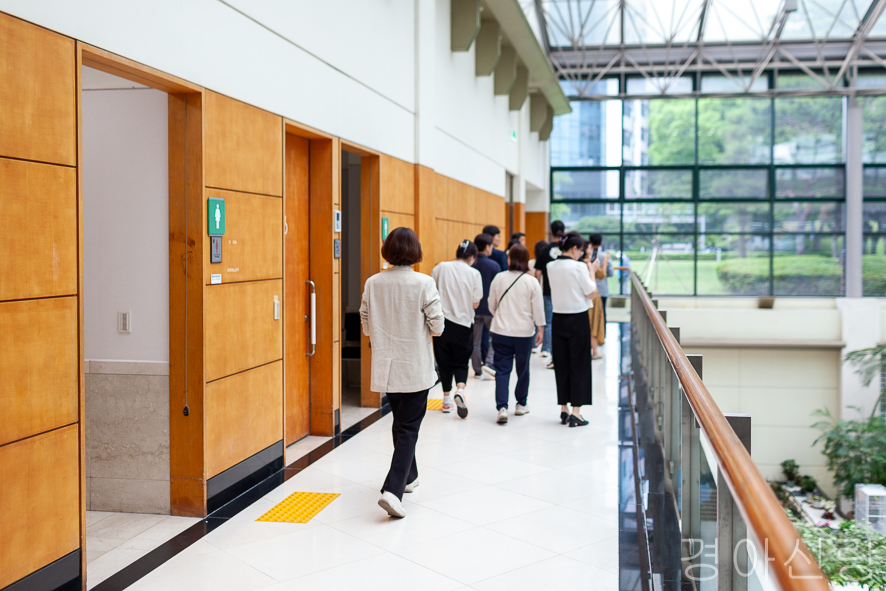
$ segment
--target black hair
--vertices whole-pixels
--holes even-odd
[[[518,240],[526,235],[525,233],[519,231],[517,232],[512,233],[511,237],[511,241]]]
[[[589,239],[590,244],[596,247],[601,246],[603,241],[602,235],[598,233],[590,234]]]
[[[494,225],[488,225],[483,228],[483,233],[488,235],[492,237],[501,233],[500,229]]]
[[[547,247],[550,244],[544,240],[540,240],[535,243],[534,248],[534,253],[536,258],[539,257],[543,249]]]
[[[560,249],[564,254],[568,251],[575,247],[584,248],[585,246],[585,239],[577,232],[573,231],[562,237],[560,241]]]
[[[559,220],[554,220],[550,225],[551,234],[553,238],[561,238],[565,233],[565,226],[563,222]]]
[[[474,240],[478,252],[482,252],[486,250],[487,247],[491,245],[493,241],[491,236],[485,233],[481,233],[476,236]]]
[[[512,238],[509,243],[507,249],[509,250],[515,245],[521,244],[520,243],[519,238]]]
[[[459,259],[466,260],[476,256],[478,252],[477,246],[469,240],[465,239],[458,245],[456,252],[456,258]]]

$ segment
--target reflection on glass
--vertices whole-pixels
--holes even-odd
[[[619,170],[559,170],[552,173],[553,189],[553,200],[597,199],[618,199],[619,193]]]
[[[725,203],[721,202],[714,203],[699,203],[697,223],[699,233],[712,232],[733,232],[737,233],[760,232],[768,232],[770,228],[770,206],[768,202]]]
[[[770,247],[769,237],[765,235],[699,233],[697,264],[697,295],[765,295],[769,293],[770,277],[769,251]]]
[[[698,100],[698,159],[700,164],[768,164],[771,158],[770,145],[771,131],[770,100],[754,98],[715,98]]]
[[[778,168],[776,172],[776,199],[806,197],[825,198],[836,197],[841,198],[845,195],[844,168]]]
[[[581,204],[569,203],[551,203],[550,220],[562,220],[568,231],[578,231],[584,234],[595,233],[617,236],[620,229],[620,221],[621,211],[619,203],[585,203]]]
[[[638,77],[631,77],[627,79],[627,94],[632,95],[686,94],[691,93],[693,89],[692,78],[687,76],[678,78],[666,77]]]
[[[705,451],[705,446],[699,445],[701,455],[699,475],[699,491],[700,519],[699,532],[703,545],[702,551],[696,562],[695,572],[693,574],[699,591],[717,591],[717,556],[717,483]]]
[[[695,100],[637,100],[624,102],[623,139],[623,164],[636,166],[649,165],[672,165],[693,164],[695,160]]]
[[[775,295],[838,296],[843,292],[843,235],[799,234],[775,234],[773,243],[775,254],[773,262],[774,272],[773,281]]]
[[[646,199],[653,198],[676,199],[692,199],[692,172],[688,170],[660,169],[652,169],[650,170],[628,170],[625,174],[625,199]]]
[[[865,167],[863,177],[863,193],[864,197],[886,197],[886,168],[874,167]]]
[[[691,203],[665,203],[643,202],[629,202],[624,204],[624,232],[661,233],[665,232],[676,233],[693,233],[695,223],[694,208]]]
[[[774,206],[774,231],[779,232],[842,232],[844,228],[843,219],[844,202],[776,202]]]
[[[680,295],[689,295],[693,293],[694,256],[693,237],[688,235],[626,234],[624,238],[624,251],[630,259],[631,267],[654,293]]]
[[[550,138],[551,160],[552,166],[617,166],[621,164],[621,126],[622,110],[620,101],[571,101],[572,112],[555,118],[554,125]]]
[[[866,96],[857,98],[862,110],[863,140],[863,162],[868,163],[886,163],[886,96]],[[885,86],[886,81],[882,81]]]
[[[769,87],[767,76],[760,76],[751,83],[751,76],[734,76],[728,77],[720,75],[703,75],[701,81],[701,92],[707,94],[722,93],[759,92],[766,91]]]
[[[843,99],[839,97],[792,97],[775,99],[775,132],[774,161],[778,164],[800,163],[809,164],[842,162],[842,107]],[[778,84],[782,87],[782,80],[789,77],[781,76]]]
[[[699,174],[699,198],[768,198],[768,171],[764,169],[700,169]]]

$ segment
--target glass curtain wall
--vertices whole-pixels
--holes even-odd
[[[635,269],[655,293],[678,295],[795,295],[834,296],[843,294],[845,185],[842,140],[844,99],[840,97],[718,98],[685,99],[664,97],[646,100],[573,101],[573,113],[557,118],[551,138],[552,178],[551,220],[561,219],[569,230],[603,234],[605,248],[614,252],[613,260]],[[869,141],[872,164],[866,170],[866,188],[871,185],[870,232],[865,244],[880,255],[886,247],[886,102],[871,101],[870,109],[879,109],[882,121],[877,138]],[[701,78],[702,93],[735,92],[738,81],[716,76]],[[816,83],[804,75],[779,75],[778,87],[804,90]],[[645,79],[627,79],[627,94],[652,94]],[[693,78],[676,79],[667,92],[678,95],[693,90]],[[601,95],[617,95],[619,80],[603,80],[594,89]],[[611,279],[613,293],[628,293],[625,277]],[[886,281],[869,289],[879,295],[886,293]],[[758,80],[753,90],[765,90],[772,80]],[[866,269],[877,262],[866,260]],[[872,160],[882,162],[882,171]]]

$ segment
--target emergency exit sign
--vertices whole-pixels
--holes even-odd
[[[207,201],[207,211],[208,235],[213,236],[221,236],[225,234],[225,199],[209,197]]]

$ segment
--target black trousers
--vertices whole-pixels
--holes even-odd
[[[415,459],[415,452],[420,426],[426,413],[428,396],[428,389],[419,392],[409,393],[387,393],[387,397],[391,407],[393,418],[392,432],[394,448],[390,469],[383,485],[382,492],[390,492],[402,500],[405,487],[419,476]]]
[[[591,345],[591,334],[588,313],[582,312],[575,314],[553,314],[552,323],[552,357],[554,365],[558,400],[558,404],[563,405],[581,406],[592,404]]]
[[[607,310],[606,306],[608,298],[608,296],[605,297],[601,296],[603,310],[604,322],[604,332],[607,320]]]
[[[453,377],[456,383],[466,383],[468,378],[468,370],[473,350],[473,326],[466,327],[446,319],[444,330],[441,336],[433,338],[433,348],[439,371],[443,392],[451,392]]]

